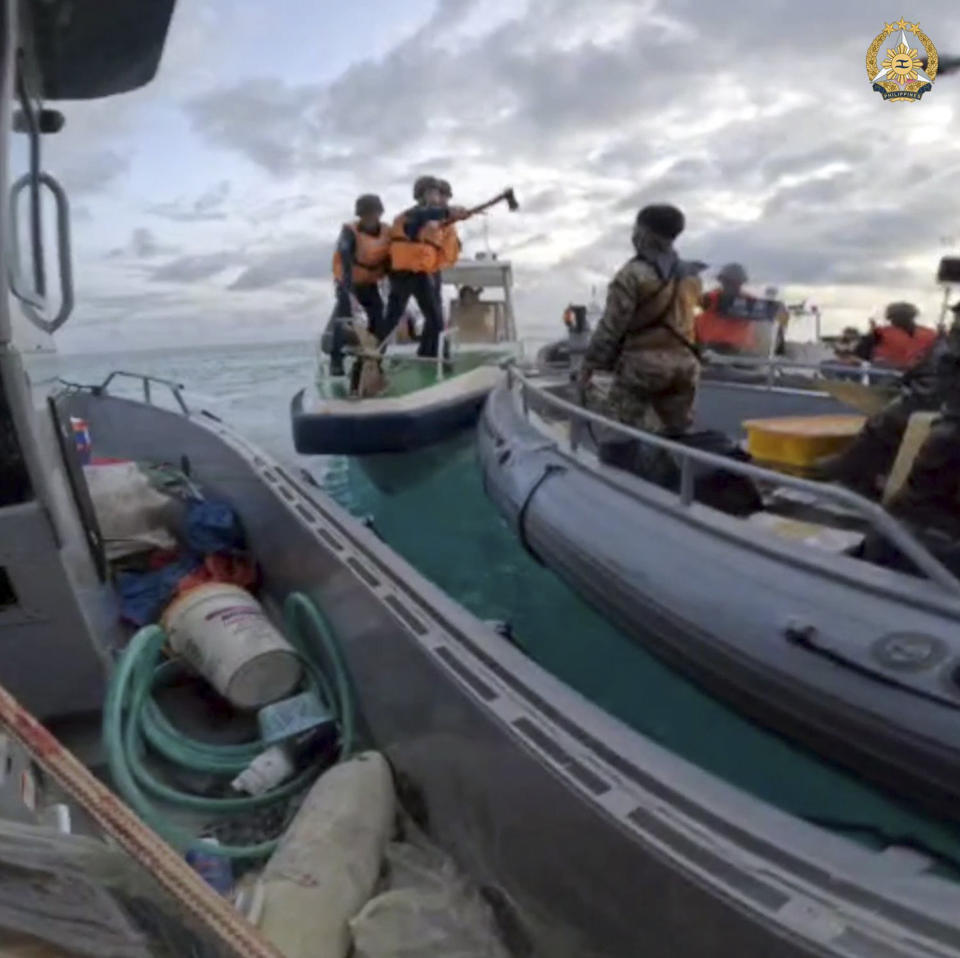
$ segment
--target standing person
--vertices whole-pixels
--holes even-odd
[[[390,231],[390,291],[382,333],[378,337],[381,342],[387,338],[400,320],[411,295],[415,298],[424,319],[418,350],[418,356],[437,357],[443,321],[436,291],[435,275],[451,262],[449,258],[456,234],[452,222],[464,215],[463,208],[443,206],[439,182],[431,176],[422,176],[414,182],[413,194],[417,204],[396,217]]]
[[[744,268],[740,263],[728,263],[716,274],[719,286],[705,295],[701,301],[702,310],[696,319],[696,341],[700,346],[722,353],[748,354],[758,352],[757,323],[743,315],[755,298],[744,292],[743,288],[749,279]]]
[[[640,211],[631,237],[637,255],[622,267],[609,286],[605,310],[591,338],[582,362],[579,383],[586,390],[595,370],[613,371],[614,377],[607,401],[611,417],[636,428],[644,428],[647,411],[652,408],[660,419],[664,434],[682,434],[691,423],[700,363],[690,339],[694,330],[694,309],[702,289],[695,265],[681,262],[673,246],[685,226],[684,214],[672,205],[649,205]]]
[[[386,276],[389,257],[389,229],[381,220],[384,208],[379,197],[373,194],[364,194],[357,198],[355,205],[356,221],[342,225],[333,258],[333,269],[336,296],[331,351],[331,374],[343,375],[344,322],[352,317],[351,295],[355,296],[367,314],[370,331],[379,336],[383,326],[384,309],[378,283]]]
[[[936,330],[918,325],[916,321],[919,311],[913,303],[897,302],[888,305],[885,312],[886,324],[882,326],[872,326],[871,331],[861,338],[854,351],[857,356],[866,361],[903,370],[908,370],[923,360],[933,347],[938,335]]]

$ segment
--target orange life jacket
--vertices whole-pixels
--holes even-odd
[[[724,315],[719,312],[721,290],[717,289],[706,294],[704,307],[695,320],[695,333],[697,343],[704,346],[726,346],[746,353],[755,352],[758,348],[756,331],[757,323],[751,320]]]
[[[375,236],[359,229],[359,223],[343,224],[354,233],[356,241],[352,270],[352,280],[355,285],[367,285],[376,283],[385,276],[388,267],[390,244],[390,230],[384,223],[380,225],[379,233]],[[343,266],[339,251],[335,251],[332,265],[334,278],[339,282],[343,277]]]
[[[877,341],[873,354],[873,361],[904,370],[911,368],[924,358],[936,341],[937,335],[935,330],[925,327],[917,326],[911,334],[895,326],[887,325],[877,330]]]
[[[451,267],[458,261],[462,247],[456,229],[451,225],[441,227],[442,233],[441,239],[442,251],[439,268],[441,270]]]
[[[405,234],[406,212],[396,217],[390,230],[390,264],[392,270],[422,273],[436,273],[454,264],[459,257],[460,243],[455,228],[451,225],[443,225],[437,221],[429,221],[422,226],[416,238],[412,240]]]

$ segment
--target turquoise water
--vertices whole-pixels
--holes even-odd
[[[880,836],[920,843],[960,863],[960,831],[928,819],[736,715],[658,662],[592,611],[546,569],[538,565],[522,549],[484,496],[471,447],[461,448],[425,481],[391,495],[381,491],[356,464],[345,460],[297,457],[292,448],[288,417],[289,397],[313,376],[313,348],[302,343],[147,353],[133,356],[61,356],[62,374],[82,382],[94,382],[118,366],[171,377],[184,383],[190,402],[221,415],[273,454],[308,468],[339,502],[357,515],[371,515],[382,537],[429,578],[481,618],[509,620],[519,646],[550,671],[647,736],[744,789],[804,818],[850,826],[852,837],[881,845]],[[43,374],[50,375],[51,360],[43,359]]]

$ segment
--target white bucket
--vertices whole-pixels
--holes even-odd
[[[162,622],[172,648],[196,669],[226,698],[238,708],[256,709],[290,695],[300,680],[302,669],[296,652],[268,620],[260,604],[245,590],[235,585],[212,583],[196,587],[174,601],[164,613]]]

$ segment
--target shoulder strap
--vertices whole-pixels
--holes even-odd
[[[667,322],[667,318],[675,303],[679,292],[680,280],[675,266],[673,271],[654,293],[644,299],[637,307],[638,312],[645,305],[663,292],[669,284],[673,282],[673,289],[669,300],[663,310],[652,320],[644,324],[640,331],[651,330],[655,328],[662,328],[685,347],[701,363],[702,357],[699,347],[690,341]]]

